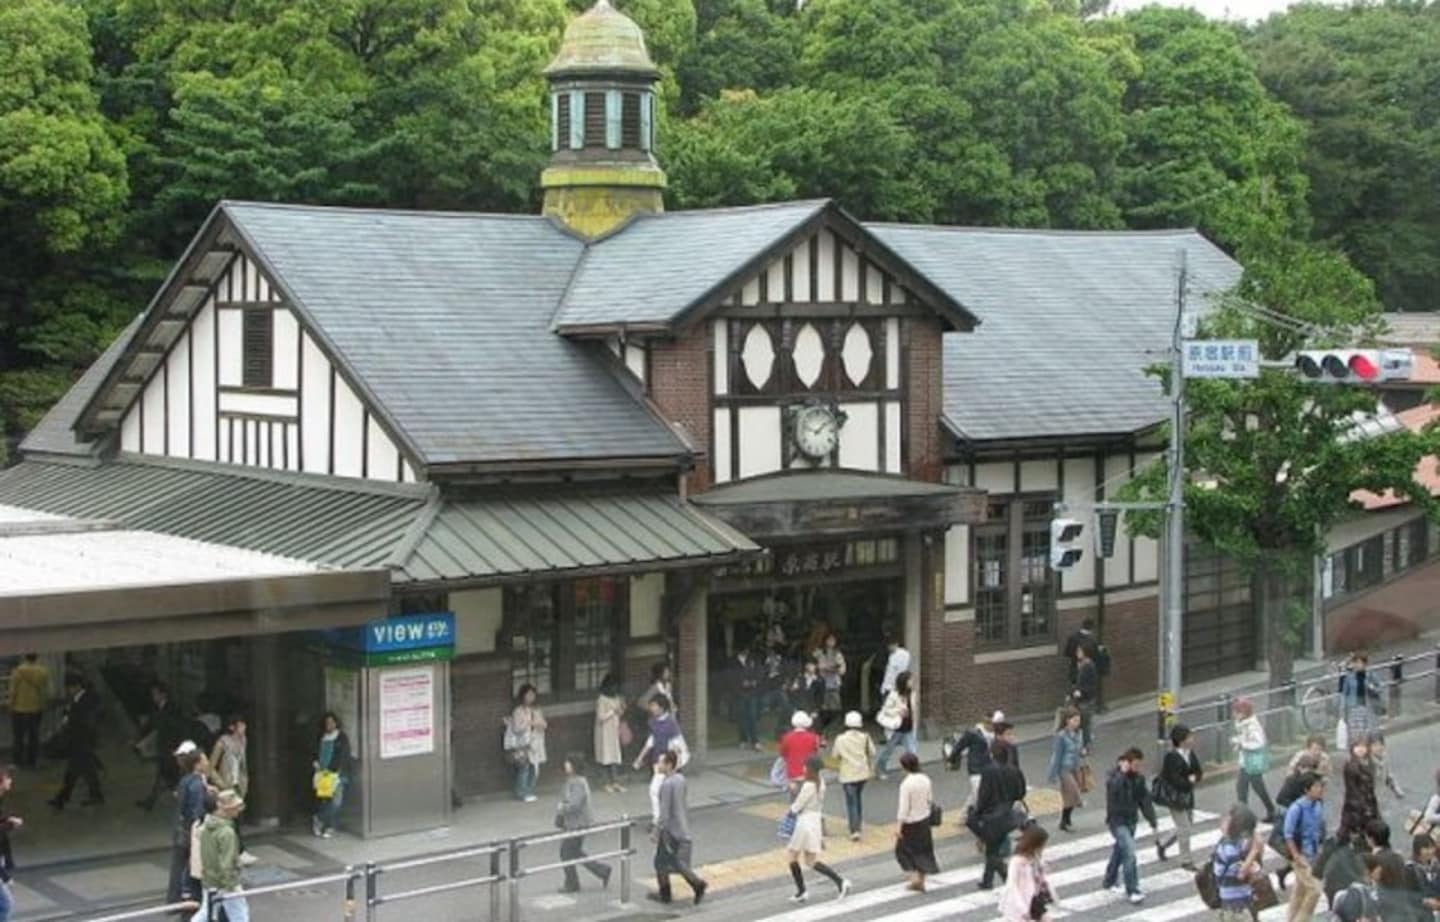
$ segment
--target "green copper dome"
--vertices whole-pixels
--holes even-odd
[[[634,21],[614,8],[608,0],[598,0],[592,8],[572,21],[568,26],[558,53],[544,72],[550,77],[573,75],[628,73],[658,78],[658,71],[648,53],[642,31]]]

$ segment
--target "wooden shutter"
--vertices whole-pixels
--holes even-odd
[[[622,114],[622,135],[621,146],[626,149],[636,150],[641,148],[641,98],[639,93],[625,93],[623,97]]]
[[[584,107],[584,147],[604,147],[606,140],[606,119],[605,96],[604,92],[590,92],[585,94]]]
[[[270,309],[246,309],[243,313],[243,331],[242,342],[243,368],[242,385],[248,388],[270,388],[273,384],[273,323],[274,311]]]
[[[557,128],[555,133],[556,139],[556,148],[573,146],[570,141],[571,135],[571,102],[569,92],[556,93],[556,114]]]

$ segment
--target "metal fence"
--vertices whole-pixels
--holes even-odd
[[[419,911],[425,900],[460,891],[486,891],[489,922],[521,922],[521,881],[535,875],[564,871],[591,861],[619,861],[619,901],[623,907],[631,903],[634,820],[627,817],[580,829],[513,838],[409,859],[350,866],[330,874],[306,877],[274,885],[249,888],[229,899],[243,897],[251,906],[251,918],[261,917],[254,906],[260,901],[333,888],[334,894],[323,894],[320,902],[329,904],[334,911],[307,911],[304,917],[315,922],[379,922],[399,915],[382,913],[381,907],[409,903],[408,912],[426,918],[439,918],[439,913]],[[522,860],[527,849],[605,833],[618,833],[618,846],[607,851],[526,866]],[[182,920],[195,911],[194,903],[177,903],[147,907],[108,915],[87,917],[87,922],[124,922],[181,915]],[[439,871],[441,879],[419,884],[411,879],[421,871],[432,877]],[[480,917],[474,906],[466,908],[465,919]],[[390,881],[402,881],[401,889],[390,889],[385,885]],[[216,902],[221,907],[227,898],[222,895]],[[501,914],[508,901],[508,915]],[[290,916],[291,911],[273,917]]]

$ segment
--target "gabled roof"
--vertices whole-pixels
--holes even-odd
[[[94,397],[102,383],[119,361],[122,353],[130,343],[141,323],[144,315],[136,315],[127,326],[26,436],[20,446],[21,453],[84,456],[90,456],[99,450],[101,440],[81,441],[73,425],[83,409]]]
[[[1195,230],[1088,232],[871,224],[869,230],[983,320],[972,334],[944,336],[944,406],[948,424],[959,439],[979,441],[1130,434],[1164,420],[1168,406],[1159,381],[1144,370],[1164,359],[1174,324],[1177,253],[1186,252],[1190,297],[1201,304],[1238,283],[1242,267]]]
[[[831,200],[823,199],[763,205],[637,215],[617,230],[589,245],[555,314],[554,328],[561,333],[580,334],[618,330],[671,332],[736,290],[774,259],[823,226],[829,225],[857,242],[866,255],[916,289],[916,294],[957,329],[969,329],[976,320],[959,302],[915,272]]]

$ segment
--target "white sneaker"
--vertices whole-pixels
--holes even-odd
[[[851,833],[849,836],[849,840],[853,842],[857,842],[861,840],[861,833]]]
[[[526,795],[523,799],[523,803],[532,803],[537,801],[538,799],[536,795]]]
[[[793,894],[789,899],[790,903],[801,904],[808,902],[808,891]]]
[[[1126,892],[1123,886],[1124,885],[1116,884],[1106,888],[1110,892],[1117,895],[1124,896]]]
[[[259,859],[251,853],[245,851],[240,854],[239,859],[240,865],[247,867],[258,863]]]
[[[334,830],[326,828],[321,834],[321,837],[325,839],[334,839]]]
[[[1136,892],[1129,894],[1127,898],[1130,903],[1135,904],[1143,903],[1145,897],[1144,893],[1140,891],[1136,891]]]
[[[848,879],[843,879],[841,883],[838,895],[836,899],[839,901],[843,900],[851,893],[852,885]]]

